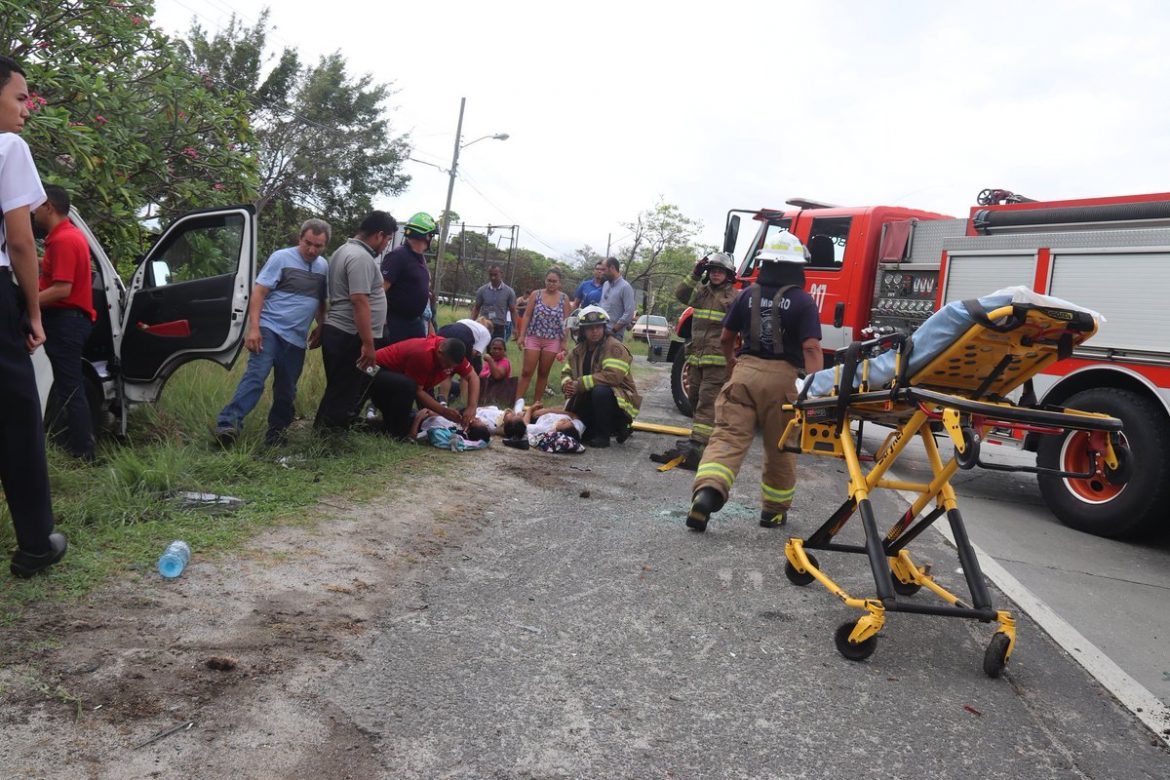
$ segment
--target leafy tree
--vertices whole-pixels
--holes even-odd
[[[274,59],[266,54],[269,11],[265,9],[254,27],[248,27],[233,17],[226,28],[212,35],[194,23],[185,52],[191,68],[205,74],[208,81],[225,93],[245,93],[255,142],[250,148],[258,159],[260,179],[255,201],[268,229],[262,236],[273,248],[296,236],[296,228],[305,216],[321,216],[332,223],[336,240],[353,232],[377,195],[403,192],[410,178],[401,169],[410,147],[405,136],[392,136],[386,103],[391,94],[388,86],[374,83],[369,75],[350,77],[341,53],[325,56],[314,66],[303,66],[295,50],[286,48]]]
[[[248,151],[252,133],[238,93],[213,90],[176,55],[171,42],[149,22],[154,6],[145,0],[94,2],[90,0],[0,0],[0,49],[22,61],[29,75],[31,117],[24,133],[45,181],[65,186],[111,256],[125,271],[149,238],[141,217],[170,217],[192,208],[250,200],[256,181],[256,167]]]
[[[631,234],[630,242],[617,250],[623,260],[623,275],[636,288],[641,287],[644,301],[639,308],[640,313],[655,312],[658,299],[664,291],[669,295],[679,278],[689,270],[696,260],[697,248],[690,243],[702,226],[700,222],[684,215],[677,205],[665,203],[661,198],[654,207],[639,213],[635,219],[623,225]]]

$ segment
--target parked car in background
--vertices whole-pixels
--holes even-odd
[[[634,338],[645,341],[650,339],[665,340],[670,339],[670,325],[665,317],[654,315],[642,315],[636,320],[632,330]]]

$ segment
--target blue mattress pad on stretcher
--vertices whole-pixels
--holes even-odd
[[[925,321],[911,337],[912,347],[909,353],[908,375],[913,376],[941,354],[974,325],[975,321],[961,301],[954,301],[947,304]],[[988,312],[1012,303],[1039,303],[1088,312],[1101,322],[1105,320],[1098,313],[1057,298],[1038,294],[1025,287],[1012,287],[978,298],[979,304]],[[897,353],[892,350],[868,360],[868,385],[872,390],[886,387],[894,380]],[[836,370],[831,368],[817,372],[804,381],[812,381],[808,394],[809,398],[832,395],[835,381]],[[862,373],[859,369],[853,380],[855,390],[860,385]]]

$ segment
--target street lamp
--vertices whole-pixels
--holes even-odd
[[[482,136],[466,143],[462,143],[462,125],[466,100],[465,96],[461,102],[452,163],[449,175],[449,183],[444,211],[441,217],[440,237],[435,267],[435,282],[434,286],[436,297],[441,291],[441,265],[449,230],[449,219],[460,151],[464,148],[482,140],[489,139],[504,141],[510,137],[507,133],[499,133]]]

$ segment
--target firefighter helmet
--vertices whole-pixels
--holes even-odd
[[[418,212],[411,216],[404,226],[404,233],[407,238],[419,238],[429,240],[437,231],[437,227],[434,219],[427,212]]]
[[[782,230],[769,238],[766,244],[758,251],[756,258],[760,263],[769,262],[798,263],[802,265],[806,264],[810,256],[808,251],[800,241],[787,230]]]
[[[596,304],[585,307],[574,312],[569,317],[569,327],[575,339],[581,341],[581,328],[591,325],[599,325],[608,326],[609,318],[605,310]]]
[[[733,256],[726,252],[715,252],[706,256],[704,260],[707,270],[714,268],[719,268],[726,271],[730,281],[736,280],[736,268]]]

